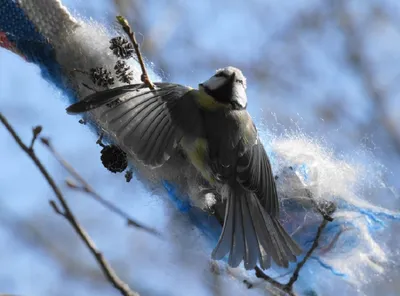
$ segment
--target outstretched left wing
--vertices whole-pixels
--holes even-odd
[[[68,114],[76,114],[86,112],[100,107],[113,102],[119,99],[119,97],[128,93],[135,91],[142,95],[152,91],[144,84],[132,84],[130,85],[125,85],[123,86],[96,92],[86,97],[82,100],[69,106],[66,110]],[[166,83],[157,83],[153,84],[158,88],[156,90],[160,95],[162,92],[166,92],[172,88],[181,87],[181,85]]]
[[[67,112],[72,114],[84,112],[101,107],[106,108],[100,115],[100,120],[107,123],[107,129],[120,140],[119,144],[133,153],[138,160],[149,166],[154,167],[162,165],[169,157],[184,135],[197,136],[202,134],[203,120],[196,101],[196,91],[182,85],[166,83],[156,83],[156,90],[151,90],[142,84],[128,85],[99,92],[90,95],[83,100],[68,107]]]
[[[237,181],[245,188],[250,191],[255,193],[266,212],[274,217],[279,217],[279,207],[278,196],[274,177],[272,172],[272,168],[268,157],[264,147],[259,138],[257,138],[257,142],[247,149],[243,155],[238,160],[236,177],[237,175]]]

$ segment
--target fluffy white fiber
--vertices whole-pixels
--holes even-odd
[[[380,165],[370,156],[367,167],[358,163],[352,163],[344,159],[352,159],[351,155],[339,158],[334,155],[333,151],[327,148],[320,142],[301,133],[292,133],[288,135],[277,137],[269,134],[270,149],[273,159],[274,170],[278,178],[277,182],[279,194],[284,198],[284,217],[287,227],[293,230],[296,238],[306,246],[311,246],[312,238],[322,218],[320,214],[315,212],[305,189],[309,190],[317,202],[330,201],[337,205],[337,209],[333,215],[334,221],[330,223],[324,232],[318,249],[313,256],[313,260],[319,262],[320,266],[330,271],[332,277],[339,276],[357,286],[361,286],[375,279],[375,275],[384,273],[386,265],[392,253],[385,247],[385,241],[378,238],[382,233],[387,237],[390,232],[390,226],[391,220],[398,220],[400,216],[398,212],[392,211],[376,206],[365,198],[366,193],[374,189],[384,189],[386,186],[381,177]],[[378,203],[380,198],[395,198],[395,195],[382,195],[370,200]],[[315,268],[318,273],[318,266],[308,268]]]

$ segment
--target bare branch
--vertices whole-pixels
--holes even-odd
[[[274,279],[265,274],[257,265],[255,268],[257,278],[261,278],[268,282],[273,286],[286,293],[291,296],[295,296],[293,291],[293,287],[294,283],[298,280],[299,274],[301,270],[313,253],[318,247],[320,238],[323,231],[328,223],[333,221],[332,215],[336,209],[336,205],[332,202],[328,202],[324,205],[325,207],[323,208],[315,201],[310,190],[306,189],[307,194],[313,204],[319,212],[323,218],[323,219],[319,227],[318,227],[316,235],[312,245],[302,260],[297,264],[295,269],[292,274],[292,275],[287,284],[282,284]]]
[[[66,181],[67,185],[72,189],[82,191],[86,193],[109,210],[114,213],[126,220],[127,225],[130,226],[141,229],[157,236],[162,236],[158,231],[139,222],[132,218],[125,212],[116,206],[99,195],[83,178],[54,148],[48,138],[43,138],[43,136],[40,140],[49,150],[57,160],[72,176],[79,184],[78,185],[69,180]]]
[[[301,270],[305,264],[309,259],[318,246],[321,235],[327,224],[328,223],[333,220],[329,215],[324,216],[323,220],[318,228],[316,235],[312,245],[304,257],[297,265],[292,275],[287,284],[282,284],[274,279],[265,274],[257,265],[255,268],[257,278],[262,278],[273,286],[286,293],[290,296],[294,296],[296,295],[293,291],[293,287],[294,283],[298,280],[299,274]]]
[[[41,126],[37,126],[32,129],[32,131],[33,135],[30,146],[29,145],[29,150],[33,150],[33,147],[35,142],[37,138],[41,132],[42,131],[42,127]]]
[[[319,244],[320,237],[328,222],[330,222],[328,219],[324,218],[319,227],[315,238],[311,247],[306,254],[302,261],[298,263],[294,272],[288,283],[285,285],[284,289],[285,291],[289,291],[291,292],[293,288],[293,284],[297,281],[299,274],[302,268],[311,256],[314,251],[315,251]]]
[[[142,73],[141,80],[152,90],[154,90],[154,85],[151,81],[149,77],[141,54],[139,45],[136,40],[135,34],[132,30],[128,22],[125,18],[121,16],[116,16],[118,22],[122,27],[125,32],[129,37],[135,49],[136,54],[138,58],[138,61],[141,67]]]
[[[269,283],[273,286],[277,288],[282,291],[286,292],[288,295],[292,296],[296,295],[293,293],[285,290],[285,285],[280,283],[267,275],[257,266],[255,267],[256,275],[257,277],[263,279]]]
[[[66,216],[65,212],[62,211],[54,200],[50,200],[49,203],[50,205],[56,213],[64,217],[65,219],[66,217]]]
[[[108,281],[124,296],[139,296],[137,292],[132,291],[128,285],[120,279],[103,255],[97,248],[94,243],[75,217],[69,207],[63,195],[53,179],[35,154],[34,150],[25,145],[12,127],[2,113],[0,113],[0,120],[20,147],[32,160],[38,168],[52,189],[60,203],[63,209],[63,212],[56,206],[54,201],[50,203],[54,209],[62,214],[74,229],[96,260],[101,268]]]

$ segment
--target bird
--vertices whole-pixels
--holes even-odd
[[[279,201],[271,164],[256,127],[247,109],[246,79],[240,69],[230,66],[217,70],[211,78],[199,84],[197,89],[178,84],[162,82],[154,83],[155,89],[150,89],[144,84],[130,84],[97,92],[70,106],[66,109],[69,114],[76,114],[85,112],[101,107],[106,108],[103,113],[108,123],[118,127],[115,132],[124,147],[128,147],[139,161],[150,167],[158,167],[163,165],[175,151],[179,150],[209,184],[218,193],[225,202],[225,214],[221,234],[211,256],[215,260],[227,259],[229,266],[238,267],[242,262],[246,270],[254,269],[258,264],[263,270],[270,269],[272,262],[281,267],[288,268],[290,261],[295,263],[302,250],[279,221]],[[119,104],[109,104],[117,100]]]

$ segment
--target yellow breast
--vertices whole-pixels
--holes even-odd
[[[211,185],[215,183],[215,179],[214,178],[211,170],[209,166],[208,149],[207,139],[201,138],[194,139],[182,138],[181,145],[190,161],[201,174]]]

